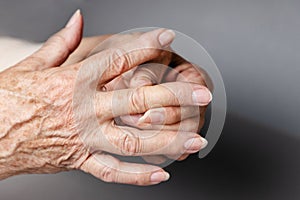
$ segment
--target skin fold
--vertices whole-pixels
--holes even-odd
[[[187,156],[198,151],[206,145],[207,141],[197,134],[199,121],[201,127],[201,117],[194,120],[190,113],[192,109],[186,109],[185,113],[186,119],[192,119],[187,126],[193,126],[188,130],[178,129],[176,124],[181,122],[181,114],[177,108],[181,106],[203,108],[211,101],[211,94],[203,82],[201,73],[192,70],[188,64],[176,63],[173,55],[160,49],[167,50],[174,37],[173,33],[164,29],[160,29],[145,33],[138,33],[130,35],[117,35],[111,38],[107,44],[98,45],[106,36],[82,39],[83,20],[80,12],[76,12],[63,29],[54,35],[37,51],[15,65],[0,73],[0,119],[1,123],[0,132],[0,180],[17,174],[40,173],[54,173],[67,170],[81,170],[91,174],[103,181],[139,185],[152,185],[168,180],[169,174],[159,167],[151,164],[140,164],[123,162],[114,157],[115,153],[122,156],[142,156],[150,161],[156,158],[167,157],[175,158],[179,155]],[[167,65],[174,63],[176,74],[168,73],[163,80],[158,72],[150,77],[142,76],[151,83],[137,85],[142,63],[155,62]],[[141,117],[152,110],[166,108],[173,110],[174,116],[165,115],[164,123],[154,125],[146,119],[143,123],[151,126],[141,126],[135,123],[126,122],[126,117],[133,115]],[[78,90],[78,85],[86,85],[97,90],[89,99],[94,103],[95,113],[81,112],[75,112],[78,107],[83,106],[78,102],[74,102],[74,92]],[[94,70],[100,74],[92,74],[86,78],[81,73],[82,71],[93,72]],[[115,118],[123,119],[122,125],[116,123]],[[86,94],[87,88],[81,88],[80,94]],[[95,116],[97,120],[96,126],[90,122]],[[89,126],[95,128],[91,131],[87,131]],[[111,85],[118,85],[112,91]],[[133,79],[137,83],[130,83]],[[107,88],[103,92],[100,88]],[[191,81],[182,81],[186,79]]]

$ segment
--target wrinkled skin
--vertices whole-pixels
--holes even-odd
[[[143,86],[169,82],[185,82],[196,83],[207,87],[207,83],[212,87],[211,81],[205,71],[190,63],[168,48],[167,50],[162,50],[158,57],[148,62],[149,64],[144,64],[127,72],[122,74],[113,80],[106,84],[104,89],[108,91],[118,90],[128,88],[135,88]],[[156,122],[151,124],[151,113],[155,113],[156,110],[149,110],[145,123],[137,123],[138,121],[143,115],[129,116],[121,116],[122,121],[117,120],[119,124],[128,125],[142,129],[146,129],[159,130],[163,129],[168,130],[179,130],[195,132],[199,132],[204,124],[206,106],[201,106],[199,111],[196,106],[182,108],[174,107],[167,107],[163,110],[161,109],[165,116],[166,121],[159,123]],[[125,41],[134,39],[139,37],[142,33],[135,33],[120,35],[108,35],[86,38],[84,39],[79,47],[64,64],[65,65],[79,61],[89,56],[107,49],[116,47],[119,45],[124,44]],[[166,157],[172,159],[183,160],[187,158],[189,154],[182,155],[164,155],[167,157],[161,156],[144,156],[145,160],[151,163],[159,164],[166,161]]]
[[[206,106],[211,100],[209,90],[204,86],[197,84],[175,82],[116,91],[97,92],[91,98],[95,106],[95,114],[98,120],[97,129],[93,132],[85,132],[84,124],[88,124],[93,116],[74,112],[74,94],[76,83],[89,84],[93,89],[95,82],[101,86],[113,80],[121,74],[143,63],[156,59],[161,53],[159,49],[169,45],[160,43],[159,37],[167,31],[161,29],[143,34],[113,49],[112,48],[81,58],[70,63],[65,62],[68,57],[77,47],[81,40],[82,24],[82,18],[80,14],[76,13],[69,22],[66,27],[49,39],[40,50],[14,66],[0,73],[0,103],[0,119],[3,123],[0,130],[0,179],[6,178],[13,175],[27,173],[52,173],[66,170],[79,169],[92,174],[103,181],[140,185],[151,185],[167,180],[170,176],[158,166],[122,162],[116,159],[113,154],[136,156],[173,155],[195,153],[205,146],[206,141],[194,132],[165,130],[158,131],[152,130],[142,130],[126,126],[118,126],[114,121],[115,117],[141,114],[160,105],[164,107],[175,106]],[[96,73],[89,79],[80,79],[78,72],[82,69],[97,69],[102,75],[99,80]],[[118,102],[112,107],[111,102],[116,98]],[[194,98],[193,94],[197,91],[202,93]],[[75,114],[80,115],[80,122],[75,118]],[[119,52],[132,52],[125,55]]]

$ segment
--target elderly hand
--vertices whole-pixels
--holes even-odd
[[[200,106],[168,107],[150,109],[142,115],[130,116],[121,116],[122,121],[126,124],[141,129],[173,130],[195,132],[199,132],[204,124],[207,105]],[[152,85],[155,83],[178,82],[184,82],[195,83],[205,87],[209,86],[212,90],[212,84],[210,79],[206,72],[198,67],[190,63],[175,53],[173,52],[169,66],[173,68],[172,69],[165,66],[153,63],[151,64],[143,65],[137,68],[131,78],[129,84],[131,88],[140,87],[144,85]],[[168,158],[180,160],[185,159],[190,155],[186,153],[181,155],[144,156],[144,159],[150,163],[159,164],[165,162]],[[210,103],[212,97],[210,95],[208,98]],[[206,94],[211,95],[208,91]]]
[[[122,74],[104,85],[106,91],[111,91],[129,88],[137,88],[143,86],[156,84],[166,82],[186,82],[195,83],[206,87],[210,80],[205,71],[201,70],[178,55],[169,48],[161,52],[156,58],[137,68],[136,67]],[[157,130],[166,129],[164,130],[199,132],[204,124],[206,105],[199,107],[194,106],[178,107],[168,107],[152,109],[148,110],[146,113],[137,115],[128,115],[120,117],[122,121],[118,121],[119,124],[129,125],[140,129]],[[124,44],[129,40],[136,39],[143,33],[134,32],[136,33],[97,36],[89,38],[84,38],[79,47],[69,58],[64,64],[64,65],[79,61],[85,58],[107,49],[114,48]],[[166,157],[172,159],[183,160],[188,157],[189,153],[182,155],[147,156],[143,156],[143,158],[150,163],[160,164],[166,161]],[[167,69],[169,65],[174,69]]]
[[[135,32],[133,33],[125,34],[105,35],[89,37],[83,38],[79,46],[69,57],[62,65],[63,66],[69,65],[74,63],[79,62],[95,54],[108,49],[116,48],[121,45],[125,45],[129,41],[139,38],[143,34],[140,32]],[[105,84],[105,90],[109,91],[128,88],[130,87],[129,83],[132,82],[133,73],[137,67],[135,67],[123,73],[109,82]],[[166,66],[170,64],[172,57],[172,52],[168,51],[161,50],[154,59],[147,61],[153,63],[158,63]],[[161,71],[166,69],[164,68],[158,70]],[[141,79],[141,76],[138,77]],[[143,80],[138,80],[141,81]],[[138,84],[140,83],[135,83]]]
[[[179,82],[104,92],[96,90],[99,86],[103,86],[121,74],[141,64],[154,59],[162,52],[158,49],[168,47],[174,36],[169,32],[161,29],[142,34],[137,38],[120,45],[113,49],[104,50],[91,56],[84,60],[61,66],[80,43],[82,28],[82,18],[79,12],[76,12],[64,29],[51,37],[38,51],[14,66],[0,73],[0,118],[2,122],[0,130],[0,178],[5,178],[16,174],[33,173],[52,173],[66,170],[79,169],[92,174],[105,181],[141,185],[157,184],[169,178],[169,174],[159,167],[151,165],[122,162],[115,158],[113,154],[126,156],[155,155],[174,155],[197,152],[205,144],[205,140],[193,132],[166,130],[142,130],[131,127],[115,125],[114,118],[119,116],[144,113],[159,106],[193,106],[206,105],[209,101],[206,90],[202,85]],[[90,102],[95,112],[89,112]]]

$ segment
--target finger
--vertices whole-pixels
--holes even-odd
[[[165,162],[169,159],[180,161],[182,161],[186,159],[191,154],[184,154],[182,155],[168,155],[162,156],[164,155],[150,156],[143,156],[142,158],[147,162],[153,164],[159,165],[164,163]]]
[[[110,91],[114,91],[123,89],[127,89],[128,87],[126,81],[125,81],[123,76],[121,75],[120,75],[104,85],[98,85],[99,91],[103,91],[107,92]]]
[[[177,67],[185,63],[188,63],[188,61],[187,61],[179,55],[177,53],[173,52],[172,55],[172,59],[170,65],[169,63],[170,68],[172,68],[173,69],[169,69],[167,75],[166,73],[166,77],[164,79],[165,82],[172,82],[176,81],[178,74],[179,76],[180,71],[176,69],[178,68]]]
[[[118,34],[114,34],[106,35],[105,40],[99,41],[94,41],[93,44],[94,48],[89,51],[87,57],[89,57],[101,51],[112,48],[116,48],[125,44],[130,41],[132,41],[136,39],[141,35],[144,33],[140,32],[131,32],[133,33],[128,33],[122,34],[124,33]]]
[[[139,130],[135,128],[124,126],[113,126],[109,125],[107,126],[103,126],[101,130],[97,130],[94,134],[90,134],[88,138],[84,140],[90,147],[96,150],[100,149],[104,151],[120,155],[131,156],[158,155],[170,154],[174,155],[178,155],[186,153],[193,153],[198,152],[201,148],[207,144],[207,141],[199,135],[194,133],[189,132],[171,131],[167,131]],[[95,140],[95,137],[100,138]]]
[[[91,56],[91,51],[95,50],[96,46],[104,41],[112,35],[99,35],[101,36],[83,37],[79,45],[76,49],[61,66],[66,66],[80,62],[90,56]],[[93,52],[93,54],[98,53],[102,50],[100,50],[98,51]]]
[[[81,167],[81,170],[91,174],[100,179],[106,182],[122,183],[125,184],[139,185],[143,186],[157,184],[164,181],[168,180],[170,175],[159,167],[150,165],[122,162],[110,155],[100,154],[96,154],[91,156],[85,161]]]
[[[63,63],[68,57],[76,48],[79,44],[82,38],[83,20],[79,10],[77,10],[71,18],[65,27],[57,33],[50,37],[39,50],[18,64],[19,69],[28,70],[40,70],[52,67],[56,67]]]
[[[142,86],[151,85],[161,83],[164,74],[167,70],[172,57],[172,53],[170,47],[165,50],[161,51],[160,55],[147,63],[140,66],[135,70],[133,75],[131,78],[129,85],[130,88],[134,88]]]
[[[139,129],[146,130],[158,130],[163,131],[167,130],[172,131],[180,131],[193,132],[197,132],[199,128],[199,122],[200,116],[198,117],[189,118],[174,124],[170,124],[164,125],[157,124],[139,123],[140,122],[135,123],[127,122],[122,120],[125,124]]]
[[[179,77],[178,75],[177,77],[177,81],[184,81],[188,80],[190,82],[197,83],[202,85],[207,86],[206,81],[206,77],[204,71],[205,70],[201,70],[200,67],[198,67],[190,63],[183,63],[183,64],[176,67],[176,71],[177,69],[180,73]]]
[[[158,29],[153,31],[147,32],[129,42],[122,44],[117,48],[113,48],[103,51],[98,54],[91,56],[82,63],[92,67],[102,66],[100,67],[106,66],[103,68],[101,68],[101,76],[99,84],[102,85],[108,82],[114,78],[127,71],[143,63],[151,60],[155,58],[160,54],[161,50],[169,45],[173,40],[175,36],[174,31],[162,29]]]
[[[188,159],[189,154],[184,154],[178,158],[177,161],[182,161],[186,159],[187,157]]]
[[[185,62],[177,66],[173,69],[169,71],[164,80],[169,82],[172,81],[182,81],[187,82],[185,81],[192,82],[200,84],[203,84],[203,77],[202,79],[201,74],[191,63],[187,62]],[[205,86],[205,83],[204,84]]]
[[[144,113],[144,114],[138,121],[138,123],[143,124],[161,124],[159,125],[168,124],[174,124],[176,123],[195,116],[200,115],[199,107],[197,106],[186,106],[182,107],[169,107],[155,108],[151,109]],[[125,115],[120,119],[124,119]]]
[[[135,67],[129,70],[130,71],[125,72],[117,77],[116,77],[109,82],[104,85],[104,88],[105,86],[107,90],[105,91],[113,91],[122,89],[126,89],[129,88],[129,83],[132,77],[133,77],[134,71],[135,71],[137,67]]]
[[[163,163],[167,161],[167,158],[165,156],[159,155],[155,155],[157,156],[144,156],[142,157],[145,161],[149,163],[158,165]]]
[[[172,59],[172,55],[173,53],[171,48],[169,44],[168,46],[161,51],[160,56],[159,56],[154,59],[148,62],[150,63],[148,64],[152,63],[156,63],[161,64],[166,66],[166,68],[168,68],[170,63],[171,63]]]
[[[130,81],[130,88],[134,88],[149,85],[153,85],[161,83],[161,81],[166,70],[167,70],[167,66],[162,64],[154,63],[148,63],[138,67],[136,71],[134,73]]]
[[[208,74],[205,70],[198,66],[194,64],[190,63],[186,61],[183,61],[173,69],[168,72],[164,79],[165,82],[170,82],[179,81],[195,83],[203,85],[207,87],[212,91],[213,91],[213,84]]]
[[[164,107],[177,106],[203,106],[208,104],[212,100],[212,96],[209,90],[205,87],[197,84],[193,84],[180,82],[174,82],[172,83],[168,83],[152,86],[146,86],[137,88],[115,91],[108,92],[104,93],[99,92],[95,94],[95,99],[96,111],[97,117],[105,119],[111,119],[119,116],[131,114],[136,114],[143,113],[152,108]],[[104,117],[102,113],[107,113]]]
[[[167,161],[167,158],[165,156],[161,155],[157,155],[155,156],[142,156],[142,157],[145,161],[149,163],[158,165],[163,163]],[[141,117],[143,115],[138,115],[130,116],[132,115],[128,115],[126,116],[120,116],[122,117],[120,118],[125,117],[125,119],[122,119],[122,124],[123,122],[127,125],[131,126],[136,127],[136,125],[138,121]],[[178,158],[178,155],[175,159],[179,160],[180,161],[186,158],[189,154],[184,154]],[[170,157],[171,159],[174,157]],[[162,129],[157,129],[160,130]],[[182,158],[183,157],[185,158]]]

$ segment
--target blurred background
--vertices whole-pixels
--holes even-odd
[[[174,29],[189,35],[205,47],[218,66],[223,77],[227,93],[228,111],[225,126],[220,140],[209,156],[201,160],[196,155],[183,162],[176,162],[166,168],[171,174],[171,180],[158,186],[140,187],[104,183],[89,175],[79,172],[68,172],[51,175],[26,175],[10,178],[0,182],[0,200],[14,199],[34,200],[71,199],[75,200],[84,199],[175,199],[271,199],[300,199],[300,124],[300,78],[300,1],[296,0],[187,0],[183,1],[175,0],[114,0],[106,1],[68,0],[0,0],[0,35],[11,36],[38,42],[44,41],[53,33],[60,29],[76,9],[80,8],[84,16],[85,22],[84,36],[88,36],[119,32],[138,27],[164,27]]]

